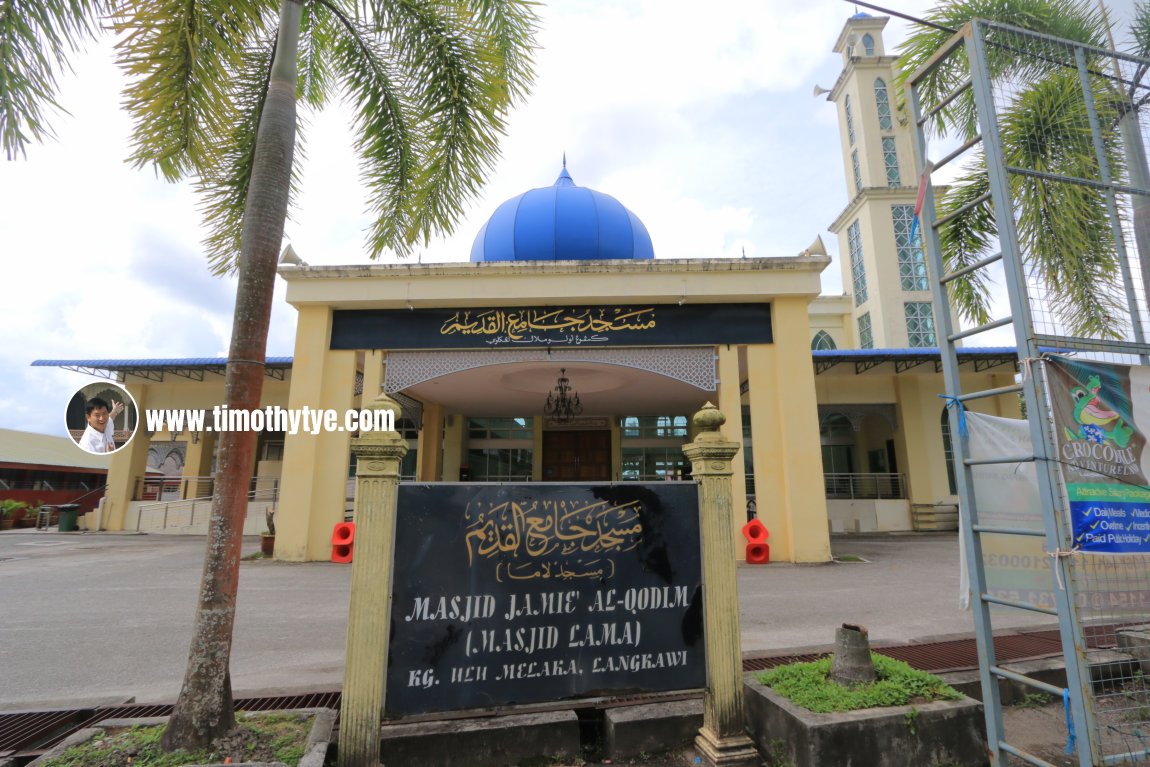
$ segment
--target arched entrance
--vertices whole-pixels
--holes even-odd
[[[388,355],[383,388],[424,403],[424,433],[442,427],[442,462],[424,460],[419,479],[426,481],[545,481],[568,482],[638,481],[682,478],[688,465],[680,449],[689,438],[688,419],[706,400],[716,398],[717,383],[713,348],[689,348],[554,350],[507,350],[443,352],[393,352]],[[582,411],[562,419],[544,411],[549,395],[554,399],[560,375],[567,378],[570,396],[578,395]]]

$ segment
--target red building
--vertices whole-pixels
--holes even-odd
[[[81,514],[93,510],[103,496],[111,456],[98,456],[85,452],[70,438],[0,428],[0,500],[11,499],[22,501],[32,506],[44,505],[79,504]]]

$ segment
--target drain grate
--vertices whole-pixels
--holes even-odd
[[[173,708],[171,704],[127,704],[119,706],[65,710],[0,713],[0,760],[13,756],[19,764],[41,754],[77,730],[109,718],[132,718],[168,716]],[[978,667],[976,642],[972,638],[951,641],[877,647],[874,651],[906,662],[913,667],[936,673],[974,669]],[[1058,630],[1042,630],[994,637],[996,658],[1000,662],[1061,656],[1061,645]],[[243,698],[235,702],[236,711],[261,711],[281,709],[325,707],[339,710],[340,694],[337,690],[284,696]],[[761,671],[792,662],[816,660],[826,654],[744,657],[743,671]],[[641,695],[636,697],[565,702],[546,705],[551,708],[568,710],[581,706],[603,707],[653,702],[651,698]],[[1096,626],[1089,632],[1088,643],[1091,647],[1105,646],[1114,633],[1115,626]],[[457,715],[443,714],[428,718],[445,719],[465,715],[474,717],[474,711]],[[674,699],[685,699],[699,693],[680,693]]]

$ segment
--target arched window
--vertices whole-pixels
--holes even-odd
[[[848,133],[849,144],[853,146],[855,143],[855,132],[853,122],[853,116],[850,97],[849,94],[844,97],[844,105],[845,117]]]
[[[812,341],[811,348],[814,350],[834,350],[838,348],[832,337],[825,330],[819,330],[815,335]]]
[[[940,424],[947,474],[949,491],[952,496],[958,493],[957,486],[953,447],[949,423],[949,408],[944,406],[941,415]]]
[[[879,120],[880,128],[885,131],[893,130],[891,109],[886,84],[881,78],[876,78],[874,85],[876,106]]]
[[[865,56],[873,56],[875,52],[874,39],[872,35],[868,33],[863,36],[862,40]]]

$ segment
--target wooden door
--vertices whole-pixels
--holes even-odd
[[[546,431],[543,435],[543,481],[566,482],[605,482],[611,480],[611,453],[610,430],[573,430],[569,431]]]

